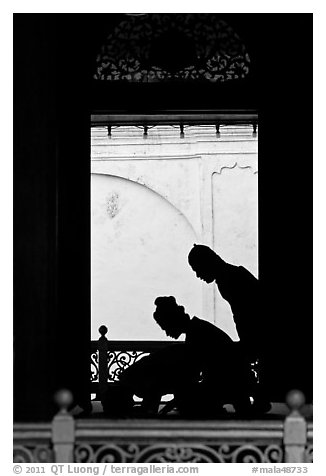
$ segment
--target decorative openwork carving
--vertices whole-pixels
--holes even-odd
[[[118,381],[120,373],[125,369],[133,364],[140,359],[149,354],[142,351],[113,351],[108,353],[108,361],[109,381],[114,381],[112,382]]]
[[[231,26],[213,14],[189,14],[149,14],[138,16],[129,16],[117,25],[108,37],[99,54],[96,61],[97,66],[94,78],[100,80],[119,80],[137,82],[153,82],[177,80],[205,80],[213,82],[220,82],[243,78],[249,73],[250,58],[243,43]]]
[[[150,354],[148,352],[140,351],[126,351],[120,350],[122,351],[112,351],[108,352],[107,356],[108,366],[108,382],[118,382],[120,373],[125,369],[130,366],[143,357]],[[99,379],[98,352],[93,352],[91,355],[91,381],[96,383]]]
[[[98,351],[96,351],[91,353],[91,382],[98,382],[99,380],[99,355]]]
[[[283,461],[283,451],[281,446],[275,444],[262,446],[256,446],[252,444],[223,444],[219,446],[214,445],[196,444],[177,443],[155,444],[146,445],[136,444],[122,445],[102,443],[103,444],[83,444],[77,445],[75,452],[75,458],[77,463],[102,462],[129,463],[185,463],[189,462],[204,463],[278,463]]]

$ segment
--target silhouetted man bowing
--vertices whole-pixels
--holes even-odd
[[[184,307],[178,304],[173,296],[156,297],[155,304],[157,308],[153,315],[155,320],[168,336],[177,339],[185,332],[185,345],[189,353],[202,373],[202,382],[190,388],[184,387],[184,391],[175,396],[181,405],[181,410],[191,415],[194,411],[194,400],[197,404],[195,408],[205,415],[214,414],[214,410],[226,403],[232,403],[237,411],[246,412],[250,410],[250,381],[251,375],[249,367],[241,355],[241,349],[238,343],[232,341],[229,336],[220,329],[212,324],[196,317],[191,318],[185,311]],[[187,408],[187,400],[190,406]]]
[[[197,245],[195,244],[188,256],[188,261],[197,277],[208,283],[215,281],[221,295],[230,305],[238,334],[243,351],[251,363],[261,359],[262,353],[263,331],[264,321],[260,313],[259,306],[260,295],[259,292],[259,282],[247,269],[242,266],[236,266],[226,262],[210,248],[204,245]],[[257,408],[259,406],[262,411],[268,411],[271,405],[261,396],[256,396],[256,403]]]

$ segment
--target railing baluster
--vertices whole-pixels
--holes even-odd
[[[290,409],[290,413],[286,418],[284,424],[284,434],[285,462],[290,463],[305,463],[305,450],[307,439],[307,425],[305,420],[299,410],[305,403],[305,398],[302,392],[298,390],[294,390],[289,392],[286,398],[286,401]]]
[[[72,393],[68,390],[62,389],[55,394],[55,400],[60,409],[58,413],[54,418],[52,422],[52,438],[55,462],[62,463],[69,463],[74,462],[75,427],[75,423],[73,417],[67,412],[67,408],[71,405],[73,398]]]
[[[98,329],[101,336],[98,341],[97,347],[99,352],[99,394],[98,396],[101,400],[107,390],[108,382],[108,368],[107,353],[109,349],[109,343],[106,337],[108,330],[106,326],[103,325]]]
[[[211,440],[211,432],[216,431],[220,444],[226,443],[232,446],[232,430],[234,437],[234,452],[238,451],[236,447],[246,447],[250,440],[252,448],[261,443],[262,434],[270,448],[274,450],[276,439],[280,455],[282,455],[282,437],[284,448],[284,463],[307,463],[306,454],[307,437],[312,438],[312,424],[308,427],[305,419],[299,411],[305,401],[304,395],[299,390],[293,390],[288,394],[286,400],[291,411],[284,421],[283,432],[278,422],[261,421],[249,422],[243,427],[243,422],[235,421],[233,426],[226,422],[221,421],[216,427],[216,422],[191,422],[163,421],[159,423],[164,433],[171,430],[171,444],[174,444],[174,437],[179,441],[178,431],[181,431],[182,438],[194,442],[198,437],[198,443],[205,443],[205,436],[198,436],[194,428],[199,427],[205,432],[201,424],[206,426]],[[52,440],[55,463],[75,463],[75,446],[78,450],[80,431],[84,442],[96,444],[96,437],[102,445],[103,440],[111,439],[117,436],[117,430],[121,432],[124,440],[129,425],[127,420],[125,427],[121,428],[119,422],[117,428],[112,428],[112,421],[106,428],[101,425],[98,429],[95,421],[87,442],[87,431],[91,428],[88,420],[84,428],[82,419],[76,426],[74,419],[67,411],[73,400],[73,396],[69,390],[60,390],[55,394],[55,399],[60,409],[57,415],[52,420]],[[35,445],[35,438],[40,439],[44,424],[28,424],[14,424],[14,443],[16,439],[16,451],[27,455],[26,463],[33,457],[27,447]],[[160,437],[160,432],[155,422],[148,422],[148,446],[154,445]],[[129,427],[135,430],[129,441],[131,445],[137,442],[137,438],[142,439],[145,425],[141,425],[141,434],[137,435],[140,426],[131,419]],[[45,447],[49,447],[49,429],[48,434],[43,437]],[[266,458],[261,452],[257,446],[257,455]],[[104,338],[102,342],[107,340],[104,336],[107,330],[102,328]],[[224,455],[226,459],[232,457],[232,453]],[[94,441],[94,430],[96,435]]]

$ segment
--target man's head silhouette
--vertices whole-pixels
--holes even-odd
[[[194,244],[188,256],[188,261],[191,267],[196,274],[197,277],[209,283],[213,282],[216,277],[217,270],[218,266],[222,264],[223,260],[210,248],[207,246]]]
[[[179,338],[181,334],[185,332],[190,319],[189,315],[185,313],[185,310],[183,306],[177,304],[174,296],[164,296],[160,297],[157,297],[154,303],[156,305],[156,309],[153,316],[155,320],[161,328],[161,329],[165,331],[167,336],[177,339]]]

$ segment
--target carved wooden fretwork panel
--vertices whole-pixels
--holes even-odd
[[[108,352],[107,360],[108,366],[108,382],[115,382],[119,381],[119,376],[121,372],[132,365],[143,357],[150,354],[148,352],[128,350],[122,350],[118,351],[112,351]],[[99,374],[98,351],[91,354],[91,382],[98,382],[99,378]]]
[[[204,80],[214,82],[222,82],[246,77],[249,72],[250,59],[246,47],[231,26],[213,14],[147,14],[139,16],[128,16],[111,32],[96,59],[96,71],[93,78],[100,80],[142,82],[155,82],[177,80]]]

